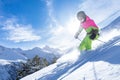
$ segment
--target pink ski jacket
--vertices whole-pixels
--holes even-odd
[[[87,16],[86,17],[86,21],[80,24],[82,25],[82,26],[85,30],[89,28],[89,27],[93,27],[98,28],[94,21]]]

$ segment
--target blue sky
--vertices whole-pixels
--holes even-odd
[[[79,26],[79,23],[77,19],[76,18],[76,14],[79,10],[83,10],[93,19],[94,19],[97,24],[98,24],[107,18],[114,13],[120,10],[119,6],[120,2],[120,1],[115,2],[114,0],[89,0],[0,0],[0,38],[0,45],[1,45],[12,48],[17,47],[24,49],[29,49],[35,47],[40,47],[46,45],[50,45],[50,46],[58,48],[64,47],[67,45],[68,47],[72,40],[74,40],[73,36]]]

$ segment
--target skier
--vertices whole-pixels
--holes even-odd
[[[94,21],[87,16],[84,11],[79,11],[77,14],[77,18],[80,22],[80,26],[78,31],[77,32],[74,37],[77,39],[78,39],[78,37],[82,30],[84,29],[86,32],[87,33],[85,37],[79,46],[78,49],[81,51],[87,50],[91,50],[92,48],[92,40],[94,40],[98,38],[99,36],[99,29],[97,25],[96,25]]]

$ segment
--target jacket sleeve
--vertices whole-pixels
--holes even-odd
[[[75,35],[76,39],[82,31],[83,29],[81,25]]]
[[[80,34],[81,33],[83,29],[82,26],[80,26],[77,32],[76,33],[76,34]]]

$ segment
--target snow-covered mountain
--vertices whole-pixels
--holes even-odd
[[[22,51],[22,54],[28,58],[30,59],[34,57],[36,55],[37,55],[43,58],[47,59],[47,60],[50,64],[54,58],[59,58],[60,57],[62,52],[59,50],[59,52],[56,48],[56,50],[52,48],[48,48],[50,49],[48,50],[44,48],[42,49],[40,48],[36,47],[30,50],[26,50]],[[58,55],[59,55],[59,56],[58,57]]]
[[[101,30],[101,34],[99,40],[95,41],[94,46],[98,46],[97,47],[95,50],[91,51],[85,52],[81,55],[79,51],[74,48],[65,55],[58,59],[56,63],[49,66],[43,69],[32,74],[21,79],[22,80],[119,80],[120,78],[120,32],[120,17],[117,17],[116,19],[103,29]]]
[[[4,60],[0,59],[0,80],[16,80],[17,74],[15,66],[11,63],[6,60]]]
[[[58,52],[57,49],[49,48],[49,50],[44,49],[36,47],[32,49],[28,50],[23,50],[19,48],[7,48],[3,46],[0,46],[0,59],[11,60],[23,60],[30,59],[37,55],[40,57],[45,58],[49,61],[52,61],[49,59],[53,59],[54,57],[58,57],[56,58],[60,57],[60,56],[62,52],[59,50]]]
[[[53,63],[55,60],[56,59],[60,57],[62,52],[59,50],[58,52],[57,49],[49,48],[49,52],[48,50],[36,47],[30,50],[23,50],[19,48],[7,48],[3,46],[0,46],[0,80],[16,80],[17,76],[17,70],[15,70],[20,68],[18,67],[22,67],[21,66],[20,62],[25,62],[29,59],[33,59],[36,55],[40,57],[42,59],[46,59],[49,64]]]
[[[19,49],[17,52],[17,49],[5,48],[7,47],[0,46],[0,59],[11,60],[24,60],[28,58],[23,55],[19,53]]]

